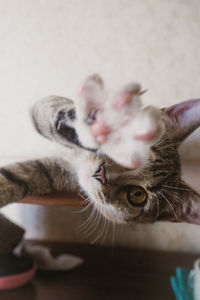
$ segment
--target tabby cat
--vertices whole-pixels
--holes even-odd
[[[90,130],[95,123],[97,112],[102,108],[97,108],[95,102],[82,100],[74,102],[66,98],[55,96],[51,96],[35,104],[32,110],[32,117],[36,130],[46,138],[56,142],[61,145],[54,157],[52,157],[13,164],[0,169],[0,206],[15,202],[29,195],[40,195],[49,193],[55,190],[68,190],[76,192],[84,191],[94,206],[100,213],[113,222],[122,223],[136,222],[143,223],[161,221],[183,222],[200,223],[200,217],[199,208],[200,198],[199,194],[186,184],[181,178],[181,166],[178,148],[183,140],[200,125],[200,100],[190,100],[159,111],[159,115],[156,111],[148,116],[155,116],[153,126],[155,135],[141,134],[139,139],[143,146],[148,148],[148,156],[133,165],[122,163],[128,154],[121,149],[122,145],[118,145],[120,130],[114,144],[104,150],[110,130],[105,127],[101,127],[100,133]],[[116,106],[120,118],[114,122],[119,122],[123,115],[121,107],[129,102],[129,98],[121,97]],[[135,85],[125,90],[125,94],[132,97],[142,94],[139,86]],[[93,76],[92,80],[98,85],[102,85],[101,78]],[[80,112],[79,106],[85,105],[84,116]],[[124,121],[124,133],[131,128]],[[143,155],[140,147],[138,155]],[[117,162],[117,154],[121,160]],[[116,154],[112,158],[112,152]],[[85,85],[80,94],[84,91]],[[107,109],[107,118],[109,118]]]

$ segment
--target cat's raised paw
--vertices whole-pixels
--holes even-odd
[[[101,152],[125,167],[132,168],[138,168],[148,157],[151,145],[155,143],[161,134],[162,130],[162,124],[160,111],[156,108],[151,106],[143,108],[141,98],[141,86],[137,83],[132,83],[127,85],[112,98],[108,99],[104,89],[103,81],[100,76],[95,74],[87,78],[82,87],[80,95],[80,101],[77,101],[77,121],[76,126],[82,144],[86,143],[91,148],[98,148]]]

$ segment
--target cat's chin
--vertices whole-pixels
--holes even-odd
[[[108,220],[114,223],[124,224],[126,223],[126,219],[124,214],[121,209],[117,208],[113,205],[108,203],[106,203],[106,199],[99,186],[100,184],[93,176],[97,168],[94,168],[94,164],[90,164],[92,163],[90,162],[84,164],[84,166],[80,167],[78,172],[79,182],[79,183],[89,197],[95,208]]]
[[[83,163],[84,164],[80,166],[78,170],[78,175],[79,183],[84,190],[89,194],[90,194],[90,190],[94,188],[95,190],[95,179],[93,177],[94,174],[96,169],[93,163],[90,162],[92,161],[87,161]]]
[[[102,215],[109,221],[113,223],[121,224],[125,224],[127,223],[123,212],[119,209],[110,204],[96,204],[96,203],[94,204],[97,210],[99,210]]]

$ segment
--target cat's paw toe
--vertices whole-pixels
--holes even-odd
[[[113,108],[117,111],[118,111],[122,108],[132,103],[137,107],[141,106],[141,102],[140,101],[139,96],[141,93],[141,87],[139,84],[135,83],[131,83],[131,84],[125,86],[124,88],[118,95],[115,99],[113,103]]]
[[[113,104],[113,108],[117,111],[118,111],[125,106],[132,102],[133,98],[132,100],[133,97],[131,95],[127,94],[122,94],[118,96],[115,100]]]
[[[162,120],[160,111],[157,108],[148,106],[150,107],[148,107],[144,108],[139,117],[135,120],[134,126],[134,133],[135,131],[134,138],[135,140],[142,141],[148,143],[152,143],[158,139],[162,134],[164,125]]]
[[[86,83],[89,82],[91,82],[95,85],[100,87],[101,88],[105,87],[104,86],[104,83],[101,77],[99,77],[101,76],[97,74],[93,74],[91,75],[86,79]]]
[[[155,129],[157,130],[150,131],[146,133],[142,134],[135,135],[134,138],[134,139],[145,142],[151,142],[155,140],[159,137],[160,133],[160,128]]]
[[[138,83],[132,83],[125,85],[125,87],[123,89],[124,92],[132,95],[137,95],[141,94],[141,85]]]
[[[98,90],[102,90],[104,86],[103,80],[101,78],[98,74],[94,74],[90,76],[85,80],[85,81],[78,92],[78,95],[79,97],[88,96],[86,95],[91,96],[91,92],[92,94],[93,97],[94,95],[95,94],[93,93],[98,92]]]

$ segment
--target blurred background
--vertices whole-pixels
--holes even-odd
[[[52,151],[56,151],[56,145],[43,139],[35,132],[30,120],[29,111],[34,102],[43,97],[53,94],[74,98],[80,83],[85,77],[94,72],[101,74],[110,89],[119,89],[122,85],[132,81],[139,81],[148,92],[142,97],[145,104],[153,104],[159,107],[167,106],[188,99],[200,97],[200,2],[196,0],[162,0],[95,0],[20,0],[16,1],[6,0],[0,0],[0,164],[4,165],[12,162],[50,155]],[[3,209],[8,216],[27,229],[26,237],[29,238],[88,243],[92,242],[101,231],[102,227],[88,235],[80,227],[88,217],[90,212],[79,212],[75,209],[19,204],[13,204]],[[152,225],[110,226],[104,239],[100,239],[95,243],[100,243],[116,245],[196,252],[200,254],[200,227],[194,225],[161,223]],[[197,162],[200,158],[199,151],[200,147],[199,130],[187,141],[181,151],[183,160],[191,160]],[[195,184],[198,188],[199,184],[197,179]],[[192,183],[191,177],[187,175]]]

